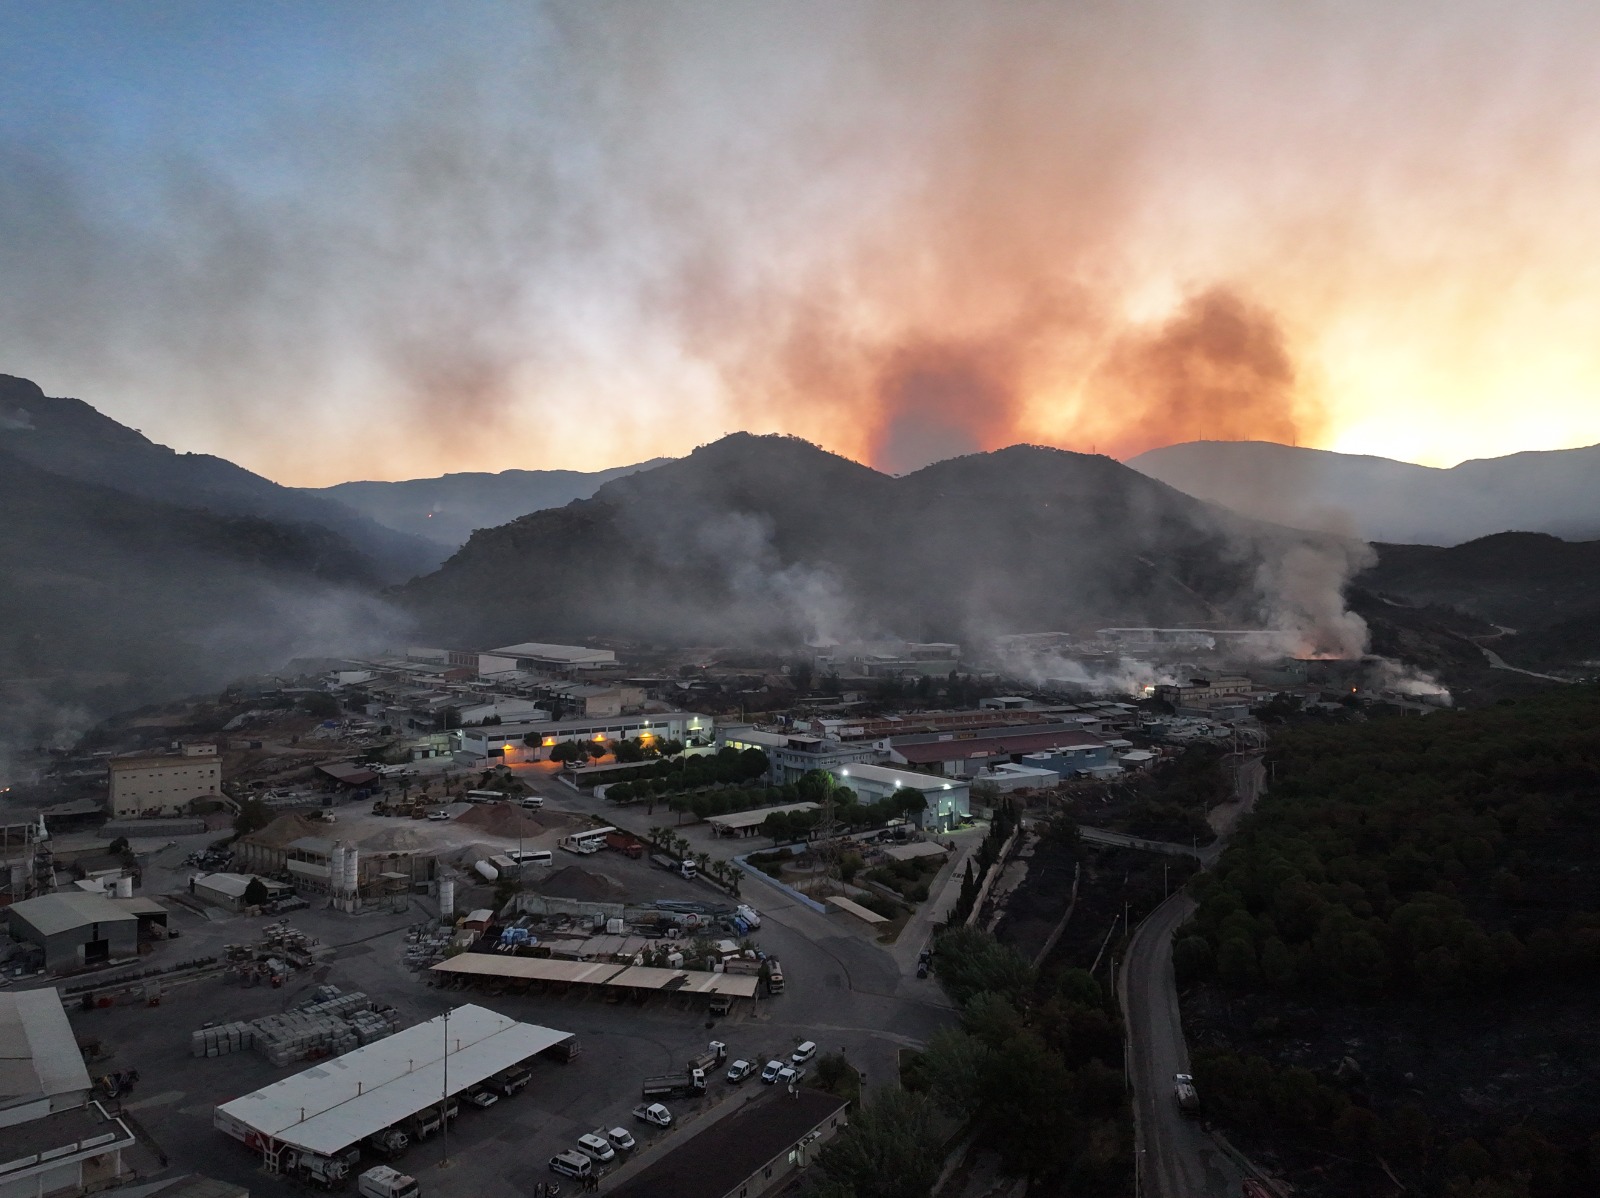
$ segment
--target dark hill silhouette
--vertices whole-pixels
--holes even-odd
[[[632,465],[589,473],[571,470],[506,470],[496,473],[479,472],[451,473],[439,477],[396,481],[353,481],[316,489],[307,489],[307,493],[335,500],[393,530],[424,538],[444,548],[441,557],[461,546],[476,529],[498,526],[525,514],[587,498],[608,481],[663,464],[668,459],[660,458]]]
[[[791,437],[735,434],[662,466],[608,483],[592,497],[479,532],[437,572],[403,587],[397,596],[431,635],[469,643],[558,636],[624,635],[693,642],[889,634],[913,638],[958,639],[1005,631],[1092,627],[1097,623],[1259,621],[1275,597],[1258,586],[1260,564],[1292,544],[1329,542],[1249,521],[1193,499],[1105,457],[1027,446],[953,459],[895,479]]]
[[[0,374],[0,450],[59,476],[170,504],[275,521],[317,525],[336,532],[369,562],[364,566],[388,581],[400,581],[433,568],[445,555],[435,544],[385,527],[332,499],[278,484],[216,456],[176,452],[113,420],[78,398],[47,397],[35,382]]]
[[[1512,631],[1492,645],[1511,663],[1526,666],[1567,665],[1600,658],[1600,541],[1569,542],[1547,534],[1510,532],[1492,535],[1449,548],[1423,545],[1379,545],[1377,564],[1357,580],[1362,587],[1418,605],[1444,605],[1468,612]]]
[[[242,672],[278,669],[294,655],[350,647],[384,631],[390,616],[374,596],[379,580],[343,538],[323,528],[185,508],[62,477],[0,450],[0,617],[0,743],[36,743],[57,727],[82,728],[93,714],[224,683]]]

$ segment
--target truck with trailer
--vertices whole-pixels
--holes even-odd
[[[357,1189],[360,1198],[417,1198],[419,1187],[416,1179],[389,1166],[380,1165],[367,1170],[359,1175]]]
[[[698,869],[696,863],[692,860],[679,860],[666,854],[658,853],[651,855],[651,861],[658,866],[676,874],[688,880],[695,880],[698,875]]]
[[[638,859],[643,855],[645,845],[639,839],[628,833],[620,831],[614,831],[605,835],[604,842],[607,847],[617,851],[631,859]]]
[[[646,1078],[643,1083],[641,1096],[645,1099],[654,1099],[696,1096],[706,1091],[706,1076],[704,1070],[699,1068],[690,1068],[678,1072]]]

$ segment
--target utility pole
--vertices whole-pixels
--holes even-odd
[[[448,1078],[448,1066],[449,1044],[448,1019],[450,1011],[447,1006],[443,1019],[444,1039],[443,1076],[441,1102],[441,1135],[442,1153],[441,1166],[448,1165],[449,1161],[448,1150],[449,1099]]]

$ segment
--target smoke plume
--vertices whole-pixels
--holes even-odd
[[[1455,5],[1361,6],[1366,14],[1238,0],[1209,9],[1186,5],[901,5],[701,4],[393,8],[380,23],[346,10],[351,63],[279,89],[216,70],[200,23],[164,22],[161,49],[198,69],[157,76],[134,44],[100,67],[139,101],[174,98],[146,122],[71,109],[82,135],[0,126],[0,360],[58,394],[112,397],[109,413],[165,442],[211,450],[291,483],[554,464],[592,466],[678,452],[735,427],[789,431],[897,472],[947,454],[1023,441],[1122,454],[1189,437],[1323,441],[1356,424],[1437,456],[1475,426],[1440,411],[1504,414],[1508,395],[1591,396],[1584,345],[1581,263],[1593,262],[1594,150],[1600,99],[1575,14],[1548,4],[1503,20]],[[263,60],[295,62],[304,47],[277,27],[252,44]],[[1529,410],[1529,424],[1576,439],[1588,411],[1575,399],[1565,424]],[[14,111],[26,110],[28,56],[19,54]]]

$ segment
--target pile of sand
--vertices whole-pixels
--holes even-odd
[[[519,809],[504,803],[496,803],[475,805],[455,818],[455,823],[477,829],[491,835],[514,839],[533,839],[546,833],[549,829],[546,824]]]
[[[369,851],[417,851],[429,846],[427,839],[414,828],[404,825],[383,830],[358,842],[358,847]]]
[[[555,871],[537,887],[540,892],[549,897],[561,898],[577,901],[608,902],[621,901],[626,894],[626,888],[607,876],[574,865]]]
[[[320,820],[313,820],[295,813],[289,813],[280,816],[246,838],[253,843],[276,848],[282,848],[303,837],[333,838],[334,827]]]

